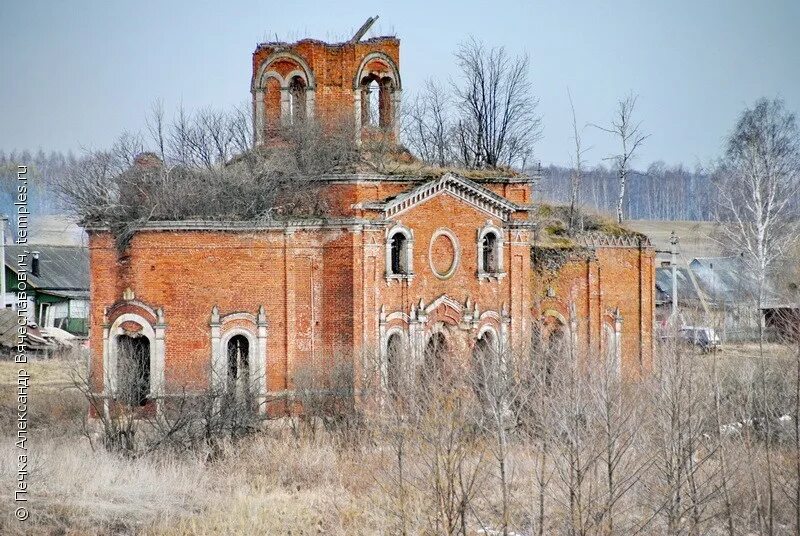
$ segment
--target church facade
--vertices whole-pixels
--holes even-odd
[[[401,354],[414,365],[421,363],[432,340],[441,343],[448,356],[467,356],[478,343],[511,350],[529,348],[535,324],[545,326],[547,337],[567,338],[586,356],[613,356],[623,374],[649,369],[654,345],[654,251],[645,237],[592,234],[576,239],[576,248],[560,255],[555,265],[537,262],[537,226],[532,217],[536,209],[533,178],[522,176],[465,177],[454,171],[432,176],[415,176],[345,173],[320,178],[320,192],[329,208],[324,218],[274,221],[267,223],[204,221],[148,222],[138,230],[121,256],[108,229],[90,228],[92,379],[97,392],[112,398],[119,389],[122,352],[136,356],[145,382],[136,400],[143,405],[178,392],[229,384],[232,374],[257,378],[257,395],[263,399],[292,393],[297,372],[308,365],[324,369],[336,360],[351,359],[358,378],[376,365],[384,384],[391,383]],[[378,38],[332,45],[313,40],[260,44],[254,52],[251,87],[256,143],[266,144],[273,132],[299,118],[352,120],[359,138],[378,130],[394,137],[402,87],[398,39]]]

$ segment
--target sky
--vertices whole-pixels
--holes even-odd
[[[572,150],[570,110],[567,89],[572,93],[579,124],[609,124],[618,99],[630,93],[638,95],[636,115],[649,136],[634,165],[643,168],[653,161],[694,166],[708,163],[722,153],[725,135],[732,129],[739,113],[759,97],[782,97],[792,111],[800,111],[800,2],[794,0],[548,1],[462,0],[455,2],[408,0],[387,3],[340,1],[89,1],[0,1],[0,150],[82,151],[108,147],[121,132],[144,130],[145,113],[158,98],[169,112],[182,104],[190,110],[205,107],[225,108],[248,102],[252,51],[260,41],[309,37],[332,41],[347,40],[370,15],[381,17],[369,35],[396,34],[401,40],[401,70],[405,95],[412,94],[428,77],[447,81],[457,75],[452,55],[459,43],[473,36],[490,45],[502,45],[512,54],[527,54],[543,124],[543,137],[535,147],[535,157],[544,164],[569,164]],[[589,163],[594,165],[617,150],[613,137],[589,126],[582,133]]]

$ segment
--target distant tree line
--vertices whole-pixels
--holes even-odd
[[[717,192],[711,175],[702,170],[689,170],[681,165],[669,166],[660,161],[652,164],[644,171],[631,170],[623,210],[626,219],[677,220],[713,220]],[[615,213],[619,195],[619,175],[616,169],[601,165],[591,169],[583,169],[579,196],[581,208],[611,213]],[[536,187],[539,198],[548,202],[567,205],[570,201],[572,168],[554,165],[541,168],[541,178]]]

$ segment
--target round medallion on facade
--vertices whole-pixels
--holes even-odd
[[[429,265],[434,275],[440,279],[448,279],[453,276],[458,266],[460,259],[460,247],[457,239],[453,232],[445,228],[439,228],[432,236],[429,247]]]

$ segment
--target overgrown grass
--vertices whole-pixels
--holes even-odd
[[[14,504],[10,492],[0,495],[0,534],[106,535],[111,534],[181,535],[318,534],[344,535],[398,534],[394,462],[390,435],[374,429],[356,441],[344,441],[334,433],[309,433],[281,422],[235,443],[225,443],[220,456],[211,461],[190,452],[158,452],[138,458],[128,458],[91,447],[78,422],[84,417],[85,406],[66,383],[71,360],[33,362],[32,422],[39,420],[30,435],[30,518],[24,525],[13,519]],[[539,486],[535,479],[540,443],[512,440],[509,457],[512,502],[510,514],[517,534],[532,534]],[[739,529],[758,527],[750,490],[753,478],[763,488],[764,462],[763,447],[757,441],[749,454],[737,438],[727,448],[732,479],[732,499]],[[435,442],[415,451],[418,456],[407,459],[407,534],[423,534],[431,524],[430,481],[422,474],[431,470],[428,450]],[[469,516],[490,526],[497,517],[501,503],[490,453],[491,438],[484,438],[468,456],[483,457],[479,492],[473,499]],[[620,505],[619,514],[629,528],[647,523],[644,534],[665,534],[660,521],[648,521],[650,505],[647,492],[660,500],[647,469],[636,483],[636,493],[629,493]],[[547,463],[546,500],[547,534],[563,530],[566,492],[561,463],[552,450]],[[785,493],[792,490],[791,450],[775,446],[777,533],[786,533],[790,526]],[[735,377],[740,369],[755,366],[756,346],[728,346],[717,356],[722,374]],[[13,483],[17,467],[12,424],[4,415],[0,457],[0,479]],[[770,364],[777,372],[788,370],[792,349],[771,344],[766,348]],[[16,365],[0,362],[0,383],[6,396],[16,374]],[[637,442],[634,457],[650,458],[646,432]],[[716,458],[711,459],[701,475],[717,479]],[[709,503],[708,515],[720,517],[718,500]],[[468,535],[473,536],[485,527],[473,520]],[[704,370],[712,364],[710,356],[697,356]],[[702,524],[713,531],[722,526],[721,519]],[[408,430],[407,440],[413,444],[415,435],[426,431]],[[706,455],[701,445],[697,456]]]

